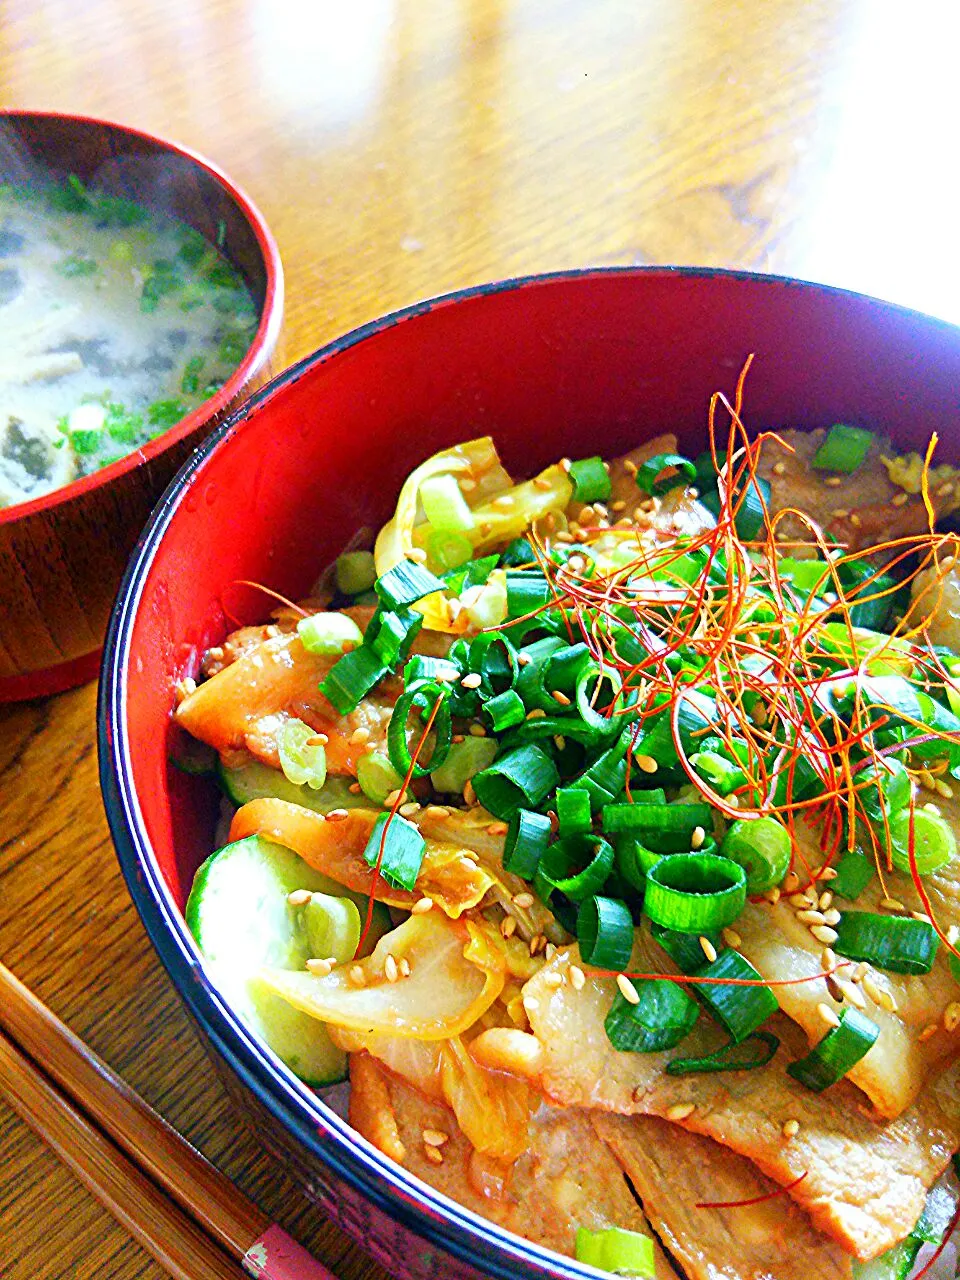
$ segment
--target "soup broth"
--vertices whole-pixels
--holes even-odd
[[[112,463],[166,431],[217,390],[241,362],[254,337],[258,318],[253,298],[240,275],[217,248],[184,223],[125,199],[87,189],[73,176],[64,183],[41,188],[0,187],[0,508],[33,499]]]

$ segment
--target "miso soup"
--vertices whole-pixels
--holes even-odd
[[[88,188],[74,178],[44,188],[0,186],[0,507],[30,500],[110,464],[163,433],[217,390],[241,362],[255,335],[258,318],[253,298],[240,275],[217,248],[184,223],[127,200]]]

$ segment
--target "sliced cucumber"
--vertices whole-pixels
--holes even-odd
[[[313,870],[294,852],[255,835],[228,845],[211,856],[198,871],[186,908],[186,922],[203,952],[211,979],[238,1014],[304,1082],[316,1088],[346,1079],[346,1056],[331,1041],[323,1024],[295,1009],[259,985],[256,975],[266,967],[301,969],[313,953],[301,908],[292,907],[286,899],[298,888],[338,898],[345,892],[327,877]],[[350,930],[327,929],[322,957],[335,955],[340,962],[352,958],[359,926]],[[351,902],[354,922],[360,913]]]
[[[313,791],[309,786],[291,783],[282,772],[257,760],[235,768],[218,767],[220,782],[229,799],[239,807],[255,799],[274,798],[294,803],[317,812],[325,813],[334,808],[369,807],[369,801],[366,796],[349,792],[350,779],[342,776],[328,777],[322,789]]]

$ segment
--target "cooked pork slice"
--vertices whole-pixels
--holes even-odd
[[[669,1076],[664,1068],[671,1058],[711,1053],[723,1039],[716,1024],[703,1016],[680,1050],[660,1053],[616,1052],[605,1033],[604,1022],[617,990],[611,979],[591,975],[579,992],[567,981],[553,987],[551,973],[563,978],[577,948],[563,949],[524,987],[524,1004],[532,1029],[544,1049],[544,1065],[537,1082],[548,1098],[562,1105],[587,1107],[626,1114],[653,1114],[678,1119],[677,1105],[684,1104],[679,1117],[684,1126],[714,1139],[752,1160],[771,1180],[791,1187],[791,1196],[809,1212],[815,1224],[858,1257],[868,1260],[893,1246],[911,1230],[923,1207],[926,1193],[960,1144],[960,1071],[956,1066],[925,1086],[915,1103],[895,1121],[872,1120],[865,1095],[845,1080],[818,1096],[787,1075],[786,1066],[806,1054],[809,1045],[801,1030],[781,1013],[766,1024],[782,1041],[775,1058],[763,1069],[705,1075]],[[798,1121],[798,1135],[787,1142],[781,1130],[788,1120]],[[643,965],[644,957],[637,953],[633,963]]]
[[[630,1179],[657,1234],[691,1280],[842,1280],[852,1277],[851,1257],[812,1226],[808,1217],[785,1194],[752,1205],[733,1208],[700,1208],[701,1203],[734,1203],[770,1196],[778,1188],[747,1160],[708,1139],[652,1116],[626,1117],[594,1112],[592,1121]]]
[[[893,505],[893,498],[905,492],[892,483],[880,456],[892,456],[896,451],[880,437],[873,441],[863,464],[848,476],[813,469],[809,464],[826,437],[826,430],[807,431],[788,429],[778,432],[779,440],[764,441],[757,473],[771,484],[771,512],[800,510],[808,515],[824,530],[852,549],[862,549],[905,535],[923,533],[927,528],[927,516],[921,497],[910,495],[900,505]],[[778,536],[785,541],[810,538],[809,525],[793,515],[785,516],[778,526]]]
[[[919,976],[872,972],[866,985],[848,981],[857,966],[837,971],[835,983],[813,977],[823,971],[823,945],[797,917],[796,909],[782,899],[775,905],[749,903],[735,925],[743,944],[738,948],[766,980],[783,982],[802,977],[812,980],[776,988],[780,1008],[805,1030],[812,1045],[824,1035],[825,1025],[820,1010],[824,1004],[838,1013],[851,1004],[858,1006],[881,1030],[874,1045],[849,1074],[849,1079],[868,1095],[880,1117],[895,1118],[915,1100],[928,1077],[940,1070],[945,1062],[960,1056],[960,1032],[951,1034],[942,1029],[944,1011],[960,994],[944,954],[939,955],[930,974]],[[837,899],[838,907],[860,911],[878,911],[883,892],[877,880],[851,905]],[[932,1025],[941,1028],[933,1035],[926,1031]],[[907,886],[897,883],[897,894]],[[894,1009],[886,1008],[892,996]],[[836,1001],[833,993],[845,997]]]
[[[578,1225],[594,1231],[616,1226],[654,1236],[614,1156],[592,1127],[589,1116],[580,1111],[542,1106],[531,1116],[529,1149],[512,1167],[476,1156],[448,1107],[425,1096],[367,1056],[351,1054],[351,1123],[369,1140],[419,1178],[463,1206],[526,1239],[571,1257]],[[673,1269],[655,1241],[657,1280],[676,1280]]]

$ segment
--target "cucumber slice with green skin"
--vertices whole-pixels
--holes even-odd
[[[290,1006],[260,985],[256,976],[267,967],[302,969],[313,952],[311,942],[316,941],[324,904],[305,915],[302,907],[290,907],[288,894],[299,888],[343,902],[345,890],[327,877],[313,870],[295,852],[255,835],[233,843],[214,853],[198,871],[186,906],[186,922],[203,953],[209,973],[218,989],[239,1015],[303,1081],[314,1088],[346,1079],[346,1055],[334,1045],[322,1023]],[[339,929],[333,912],[326,912],[323,956],[335,955],[340,962],[352,959],[360,927],[358,906],[352,900],[342,908]]]
[[[282,772],[256,760],[236,768],[226,768],[221,764],[218,771],[220,783],[229,799],[239,807],[255,799],[274,798],[297,804],[317,812],[325,813],[335,808],[369,807],[370,803],[366,796],[349,792],[350,779],[339,776],[329,777],[321,790],[315,791],[308,786],[291,783]]]

